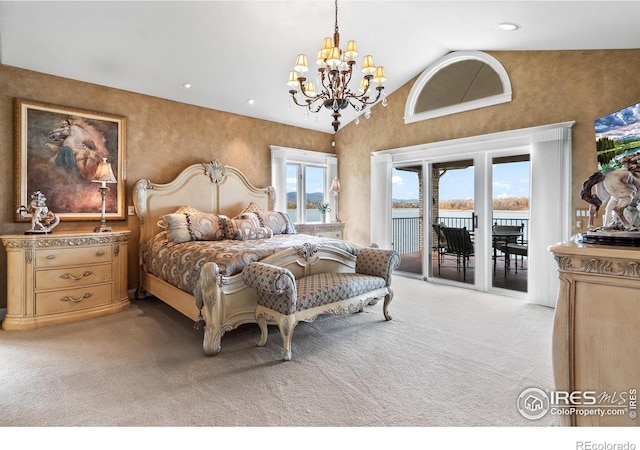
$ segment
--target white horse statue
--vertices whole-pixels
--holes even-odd
[[[25,234],[48,233],[52,231],[60,222],[60,218],[51,211],[50,211],[46,205],[46,198],[40,191],[36,191],[30,195],[31,200],[28,206],[21,206],[16,212],[25,218],[28,214],[32,214],[31,221],[31,229],[26,231]]]
[[[614,221],[618,219],[625,230],[634,231],[640,227],[637,206],[640,201],[640,152],[624,156],[621,160],[624,168],[605,173],[595,172],[582,184],[581,198],[590,204],[589,210],[588,229],[594,229],[594,220],[601,205],[608,201],[603,219],[603,227],[609,227],[614,226]],[[591,192],[595,186],[595,194]]]

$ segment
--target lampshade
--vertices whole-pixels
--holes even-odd
[[[365,55],[363,59],[362,69],[361,69],[363,74],[368,75],[372,74],[375,72],[376,68],[373,60],[373,56],[371,55]]]
[[[358,50],[356,41],[352,40],[350,40],[349,42],[348,40],[347,48],[345,52],[346,57],[350,60],[354,60],[355,58],[358,54]]]
[[[305,84],[304,88],[304,92],[307,96],[312,97],[318,96],[317,95],[314,83],[310,81],[309,81]]]
[[[334,47],[333,40],[331,37],[325,37],[323,41],[322,51],[323,50],[325,51],[325,55]]]
[[[307,57],[303,54],[299,54],[297,57],[296,62],[294,69],[295,71],[303,73],[308,71]]]
[[[293,71],[290,71],[289,74],[287,85],[293,87],[297,86],[298,84],[298,71],[297,73],[294,69]]]
[[[110,183],[117,183],[117,181],[112,170],[111,164],[107,162],[107,158],[103,158],[103,159],[99,164],[96,173],[91,181],[93,182]]]
[[[369,84],[368,80],[364,78],[363,78],[360,83],[358,90],[361,93],[363,93],[368,90]]]
[[[327,59],[327,65],[332,66],[337,66],[342,62],[341,57],[341,52],[340,48],[336,47],[333,47]]]
[[[373,80],[378,83],[382,84],[386,79],[384,68],[383,66],[378,66],[375,71]]]
[[[335,192],[340,192],[341,190],[340,183],[337,177],[336,176],[333,180],[331,190]]]

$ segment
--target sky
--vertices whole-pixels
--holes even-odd
[[[515,162],[513,163],[499,164],[494,166],[493,181],[493,198],[529,197],[529,162]],[[473,167],[465,169],[450,170],[440,179],[440,200],[465,199],[473,197]],[[394,169],[392,174],[393,190],[392,195],[394,199],[419,199],[419,188],[417,174],[412,172],[400,171]]]

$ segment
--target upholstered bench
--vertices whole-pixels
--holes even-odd
[[[251,263],[243,269],[242,278],[246,285],[257,290],[257,305],[255,315],[262,334],[258,346],[265,346],[268,337],[267,321],[277,322],[283,341],[283,360],[288,361],[292,358],[291,339],[296,324],[301,321],[311,322],[320,314],[344,314],[362,311],[365,305],[375,303],[384,296],[383,313],[386,320],[392,320],[387,311],[393,296],[391,285],[392,271],[398,267],[401,258],[395,250],[385,250],[377,248],[364,248],[359,251],[356,260],[355,273],[322,273],[296,279],[288,269],[258,262]]]

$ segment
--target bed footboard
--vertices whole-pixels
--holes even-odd
[[[199,280],[194,293],[196,306],[200,311],[201,321],[204,327],[203,350],[206,355],[213,356],[219,353],[221,348],[221,339],[225,332],[232,330],[245,323],[256,323],[255,312],[257,305],[257,296],[255,291],[244,284],[240,274],[229,277],[222,276],[217,265],[211,261],[202,266]],[[355,272],[356,256],[337,248],[312,244],[306,244],[301,246],[282,251],[262,260],[262,262],[287,268],[298,278],[309,276],[317,273],[334,272]]]

